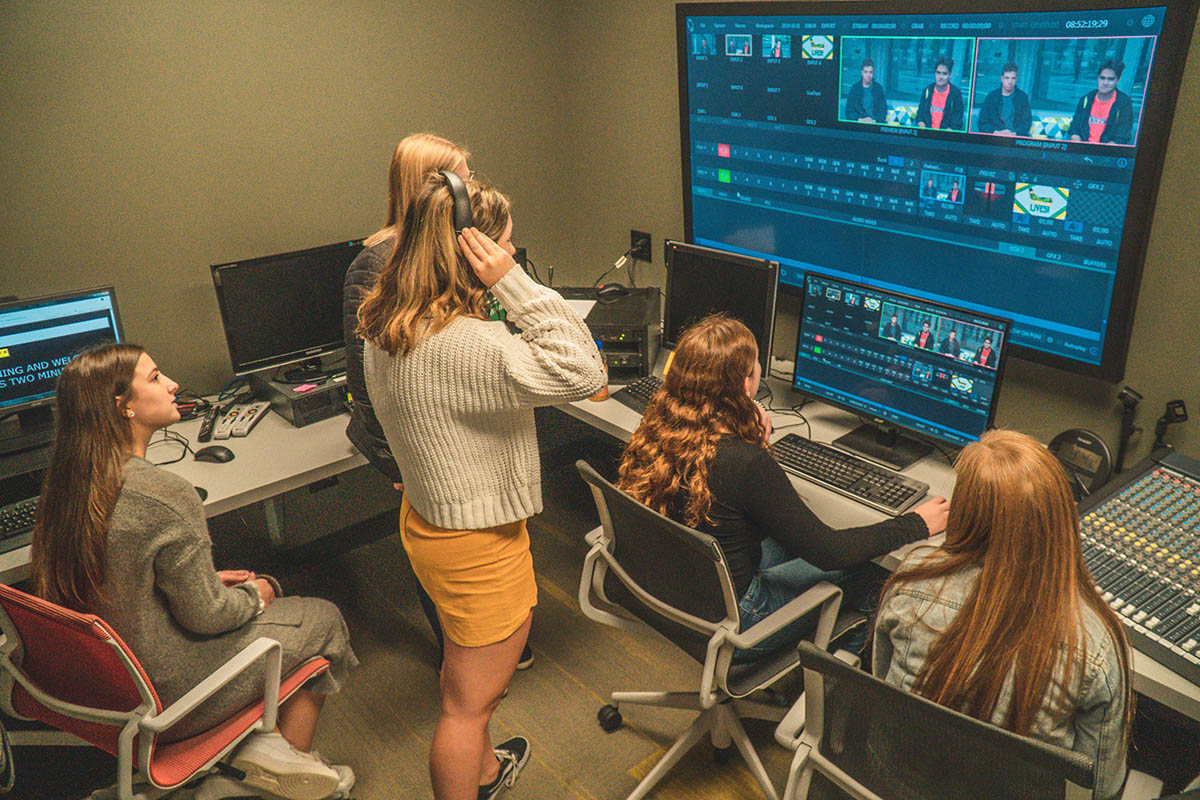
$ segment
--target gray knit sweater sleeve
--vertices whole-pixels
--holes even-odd
[[[203,508],[195,489],[185,480],[134,457],[126,464],[126,479],[118,506],[121,529],[142,530],[141,545],[150,549],[137,555],[153,558],[153,585],[165,600],[171,616],[178,625],[191,632],[203,635],[218,634],[238,628],[254,616],[258,605],[258,589],[252,583],[228,587],[222,584],[215,571]],[[136,557],[126,551],[137,539],[120,537],[110,543],[109,558]]]

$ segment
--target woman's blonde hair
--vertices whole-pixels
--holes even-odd
[[[483,319],[487,317],[487,291],[460,250],[453,225],[453,198],[441,174],[429,175],[408,209],[396,249],[381,272],[374,288],[364,300],[358,311],[358,335],[392,355],[406,354],[425,338],[441,330],[456,317],[469,316]],[[490,186],[472,180],[466,182],[476,229],[496,241],[502,237],[510,219],[509,199]]]
[[[365,246],[369,247],[396,236],[403,221],[409,204],[423,185],[429,173],[444,170],[454,170],[471,155],[466,149],[448,140],[430,133],[417,133],[406,137],[398,143],[394,151],[389,171],[389,204],[385,225],[366,240]]]
[[[989,721],[1011,676],[1012,696],[1000,726],[1026,736],[1052,685],[1057,689],[1050,694],[1063,703],[1069,692],[1060,690],[1079,680],[1087,656],[1082,635],[1082,604],[1090,607],[1103,622],[1116,647],[1125,680],[1125,720],[1130,720],[1133,703],[1128,650],[1123,626],[1098,591],[1083,561],[1078,515],[1064,471],[1053,455],[1039,442],[1020,432],[996,429],[963,449],[955,465],[957,478],[943,546],[923,562],[894,574],[885,585],[885,594],[907,583],[946,576],[973,565],[981,568],[979,580],[953,621],[930,648],[929,656],[916,677],[914,692],[974,717]]]
[[[714,314],[693,324],[682,333],[664,384],[651,400],[625,452],[619,470],[618,487],[659,513],[667,514],[675,497],[686,497],[683,522],[694,527],[708,520],[712,500],[707,477],[719,437],[727,432],[753,445],[764,446],[766,431],[753,400],[747,395],[745,379],[752,374],[758,351],[756,340],[745,324],[722,314]]]

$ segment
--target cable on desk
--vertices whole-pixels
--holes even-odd
[[[186,389],[179,389],[176,394],[176,405],[181,415],[181,420],[189,420],[204,415],[210,409],[212,404],[206,399]]]
[[[151,462],[156,466],[162,466],[176,463],[183,460],[188,454],[194,452],[187,437],[169,429],[162,429],[163,438],[155,439],[153,437],[147,446],[147,450],[154,446],[169,443],[175,443],[183,445],[183,450],[178,457],[170,460],[159,462]]]
[[[536,282],[542,285],[547,285],[542,281],[535,264],[532,259],[531,259],[526,256],[526,263],[532,271],[532,276]]]
[[[218,394],[217,401],[222,402],[232,396],[234,392],[246,382],[245,377],[235,377],[222,388]]]

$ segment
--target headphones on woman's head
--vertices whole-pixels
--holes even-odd
[[[458,174],[450,170],[441,170],[439,173],[445,181],[453,198],[454,208],[453,222],[455,233],[460,234],[464,228],[473,227],[474,223],[469,194],[465,183]]]

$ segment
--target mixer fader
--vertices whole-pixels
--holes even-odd
[[[1189,680],[1200,686],[1200,462],[1172,453],[1157,460],[1149,460],[1134,468],[1120,484],[1112,484],[1080,503],[1082,543],[1085,561],[1104,597],[1123,621],[1135,647]]]

